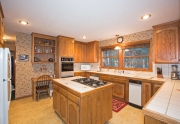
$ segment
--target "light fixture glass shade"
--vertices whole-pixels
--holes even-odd
[[[117,46],[113,49],[118,50],[120,50],[120,48],[121,47]]]
[[[144,15],[140,18],[143,19],[147,19],[151,17],[151,15],[149,14],[145,14],[147,15]]]
[[[24,25],[27,25],[28,23],[28,22],[21,20],[19,22]]]

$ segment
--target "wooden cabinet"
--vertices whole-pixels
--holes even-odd
[[[56,37],[40,34],[36,33],[32,33],[32,52],[31,50],[32,56],[32,63],[52,63],[56,62]]]
[[[143,82],[142,85],[142,106],[144,106],[150,99],[152,95],[150,94],[152,93],[151,90],[151,83],[149,82]]]
[[[58,104],[59,104],[58,91],[57,90],[53,88],[53,106],[54,110],[58,113],[59,111]]]
[[[68,100],[68,120],[67,124],[79,124],[79,106],[70,100]]]
[[[90,42],[86,44],[86,62],[98,62],[98,51],[99,53],[98,49],[99,45],[98,46],[98,41],[92,41],[94,42]]]
[[[59,57],[74,57],[74,38],[67,37],[63,36],[58,36],[58,45],[59,53]]]
[[[121,99],[127,101],[128,101],[128,78],[117,76],[112,76],[112,83],[114,84],[113,89],[113,97],[115,97],[119,99]]]
[[[4,46],[4,42],[3,38],[4,34],[4,25],[3,20],[4,16],[1,4],[0,2],[0,47],[3,47]]]
[[[68,117],[67,112],[67,106],[68,108],[67,103],[67,98],[63,95],[59,93],[59,104],[58,102],[59,108],[59,115],[64,121],[65,122],[67,123],[67,115]]]
[[[180,28],[180,20],[178,20],[176,21],[170,22],[154,26],[153,25],[154,33],[154,42],[155,62],[158,63],[177,63],[179,62],[179,58],[180,40],[179,30]]]
[[[123,77],[119,76],[114,76],[110,75],[100,74],[99,77],[99,79],[105,81],[110,82],[114,84],[113,89],[113,97],[117,98],[118,99],[125,100],[123,101],[128,101],[128,97],[129,99],[128,94],[129,96],[128,89],[128,78]]]
[[[93,62],[98,62],[98,56],[99,50],[98,52],[99,43],[98,41],[94,41],[86,43],[81,42],[77,41],[75,41],[75,46],[74,57],[74,61],[78,63],[79,62],[90,62],[95,63]]]
[[[86,60],[86,43],[82,43],[82,42],[75,41],[74,48],[74,62],[78,63],[79,62],[85,62]]]
[[[152,86],[152,97],[162,85],[163,84],[157,83],[153,83]]]
[[[90,73],[88,72],[74,72],[74,76],[80,76],[88,78],[90,77]]]
[[[112,79],[110,75],[102,74],[100,74],[99,77],[99,79],[104,81],[111,82],[111,78]]]

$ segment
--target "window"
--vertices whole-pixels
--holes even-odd
[[[126,70],[135,70],[152,71],[152,62],[151,45],[152,41],[151,39],[147,39],[147,40],[133,42],[129,42],[120,44],[119,45],[121,48],[120,50],[116,50],[114,49],[117,45],[114,45],[101,47],[101,67],[105,67],[116,68]]]
[[[119,67],[119,50],[109,49],[106,49],[102,50],[102,57],[103,63],[103,67]]]
[[[124,49],[123,50],[123,63],[124,63],[123,67],[126,68],[130,68],[145,69],[149,69],[149,55],[150,45],[148,44],[144,44],[142,45],[128,46]]]

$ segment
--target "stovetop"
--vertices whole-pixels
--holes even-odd
[[[103,86],[108,84],[108,82],[97,80],[96,80],[89,78],[79,78],[71,80],[73,81],[89,86],[95,88]]]

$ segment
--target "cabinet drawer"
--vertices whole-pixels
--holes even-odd
[[[80,101],[79,97],[78,97],[73,94],[69,92],[68,93],[68,98],[72,101],[79,105]]]
[[[59,92],[65,96],[67,96],[67,90],[63,89],[64,88],[59,87]]]
[[[58,91],[59,91],[59,86],[53,83],[53,88]]]
[[[127,78],[118,77],[114,77],[113,75],[112,80],[114,82],[126,83],[127,82]]]
[[[111,76],[107,75],[100,75],[100,80],[107,81],[111,82],[109,81],[111,81]]]

